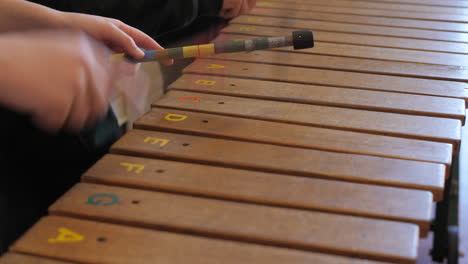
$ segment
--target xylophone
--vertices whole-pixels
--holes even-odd
[[[203,55],[185,69],[183,75],[169,87],[169,92],[153,104],[153,109],[134,124],[135,129],[128,132],[113,146],[111,152],[86,172],[79,183],[49,208],[50,215],[42,219],[11,247],[11,251],[1,259],[0,263],[194,263],[256,263],[318,263],[322,264],[377,263],[427,263],[418,250],[420,242],[429,235],[435,201],[446,207],[456,185],[456,172],[465,112],[468,47],[468,0],[270,0],[258,2],[251,14],[234,19],[215,41],[236,41],[257,37],[288,35],[293,30],[313,29],[316,43],[314,49],[296,50],[289,48],[233,54]]]

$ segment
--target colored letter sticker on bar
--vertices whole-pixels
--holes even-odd
[[[86,204],[93,205],[97,205],[110,206],[115,204],[119,202],[120,199],[119,199],[117,195],[108,193],[97,193],[99,194],[94,194],[89,197],[86,203]]]
[[[149,144],[153,145],[157,144],[162,147],[166,145],[170,142],[170,140],[158,138],[152,137],[146,137],[144,140],[145,143],[149,143]]]
[[[84,236],[81,235],[69,229],[62,227],[58,229],[59,234],[54,238],[49,238],[48,241],[50,243],[64,243],[75,242],[79,242],[84,240]]]
[[[176,122],[182,121],[186,119],[187,117],[186,115],[172,114],[168,114],[165,116],[165,120]]]
[[[125,162],[121,162],[120,165],[125,167],[127,168],[127,172],[133,172],[133,171],[137,174],[141,172],[146,167],[142,164],[130,163]]]

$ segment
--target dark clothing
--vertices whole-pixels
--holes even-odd
[[[30,121],[28,117],[17,114],[4,109],[0,109],[0,118],[2,122],[0,126],[0,163],[1,167],[0,184],[0,253],[6,250],[8,245],[42,216],[46,213],[48,206],[72,186],[78,182],[81,175],[109,150],[110,145],[118,139],[120,132],[116,121],[111,113],[99,124],[95,130],[88,135],[84,132],[79,136],[62,133],[57,135],[46,134],[35,127]]]
[[[56,9],[63,11],[91,14],[115,18],[129,25],[137,28],[149,35],[155,37],[159,35],[177,31],[185,27],[194,22],[197,17],[215,17],[221,11],[223,0],[128,0],[126,1],[120,0],[34,0],[32,1]]]
[[[28,117],[0,108],[0,164],[1,168],[0,177],[0,256],[8,246],[42,216],[46,214],[49,206],[73,185],[78,182],[81,175],[109,150],[110,145],[118,139],[120,132],[115,118],[111,112],[92,130],[78,136],[63,134],[53,136],[42,132],[31,123]],[[34,0],[34,2],[60,10],[98,15],[115,18],[144,31],[165,46],[184,45],[205,43],[215,37],[218,27],[214,25],[224,20],[216,17],[222,6],[222,0],[66,0]],[[181,72],[177,65],[186,65],[186,61],[179,61],[174,68],[164,68],[164,72],[171,72],[168,80],[174,80]]]

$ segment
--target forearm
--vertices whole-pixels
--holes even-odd
[[[22,0],[0,0],[0,33],[4,32],[43,28],[58,28],[62,27],[62,12],[29,2]]]

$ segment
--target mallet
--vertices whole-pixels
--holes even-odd
[[[292,46],[296,49],[301,49],[312,48],[314,45],[314,40],[312,30],[302,30],[300,31],[294,31],[290,36],[272,37],[260,37],[246,40],[242,40],[223,42],[217,42],[210,44],[189,46],[165,49],[161,50],[148,50],[144,52],[145,54],[144,58],[138,59],[127,57],[128,60],[137,63],[151,61],[157,61],[165,59],[174,59],[189,58],[212,55],[216,54],[260,50]],[[124,56],[124,54],[116,54],[116,56]]]

